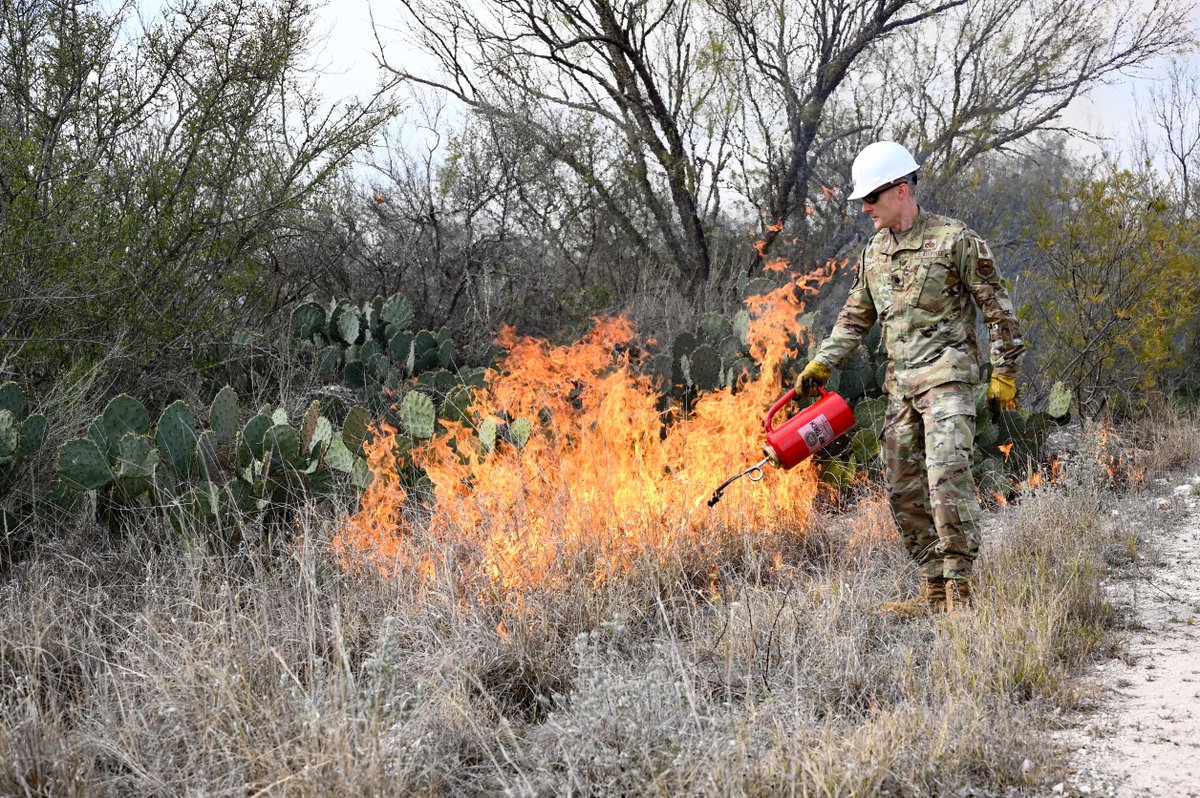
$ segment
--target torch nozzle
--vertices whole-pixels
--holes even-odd
[[[771,457],[766,457],[754,465],[736,474],[725,481],[715,490],[712,496],[707,503],[710,508],[719,502],[725,489],[732,483],[743,476],[749,476],[752,482],[756,482],[762,480],[764,476],[763,466],[771,462]]]

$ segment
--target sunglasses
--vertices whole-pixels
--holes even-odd
[[[876,189],[863,197],[862,202],[868,204],[875,204],[882,194],[899,185],[908,183],[908,180],[902,178],[884,186]]]

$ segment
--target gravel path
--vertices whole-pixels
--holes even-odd
[[[1082,726],[1064,733],[1061,739],[1074,750],[1071,770],[1066,780],[1053,788],[1056,794],[1143,798],[1147,796],[1200,796],[1200,498],[1200,475],[1185,475],[1172,480],[1160,480],[1115,513],[1114,521],[1141,540],[1149,553],[1127,567],[1130,578],[1114,580],[1108,587],[1112,601],[1131,610],[1132,627],[1127,634],[1122,658],[1097,666],[1094,677],[1103,689],[1104,698],[1099,711],[1085,720]]]

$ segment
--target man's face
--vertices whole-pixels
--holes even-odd
[[[904,197],[907,192],[907,182],[902,180],[888,184],[873,191],[862,199],[862,211],[872,219],[875,229],[880,230],[885,228],[894,229],[900,224]],[[899,186],[906,186],[902,190]]]

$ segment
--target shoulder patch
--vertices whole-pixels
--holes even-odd
[[[985,259],[990,261],[994,258],[986,242],[981,238],[975,238],[974,240],[977,248],[978,256],[981,261]]]
[[[980,257],[977,261],[977,272],[980,277],[987,279],[992,278],[995,274],[995,267],[992,259]]]

